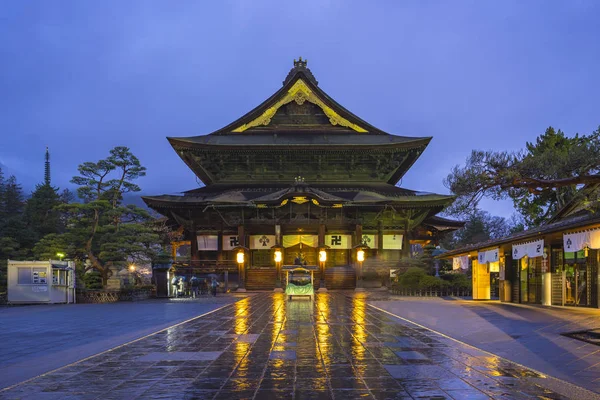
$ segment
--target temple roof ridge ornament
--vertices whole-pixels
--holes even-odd
[[[281,107],[293,101],[300,106],[307,101],[321,108],[325,115],[329,118],[329,122],[334,126],[338,125],[349,128],[360,133],[367,133],[368,131],[362,127],[350,121],[343,117],[321,99],[300,77],[285,94],[272,106],[267,109],[258,117],[232,130],[232,132],[243,132],[252,127],[265,126],[269,125],[273,117],[279,109]]]
[[[293,64],[293,68],[292,68],[283,82],[284,87],[298,72],[301,72],[310,80],[316,85],[318,85],[318,81],[317,81],[312,73],[308,67],[307,69],[307,59],[303,60],[300,56],[298,60],[294,59]]]

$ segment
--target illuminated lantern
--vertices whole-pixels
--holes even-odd
[[[243,264],[245,259],[244,252],[241,251],[237,253],[237,263],[239,264]]]
[[[320,250],[319,253],[319,261],[322,262],[326,262],[327,258],[327,254],[325,250]]]
[[[280,250],[276,250],[274,253],[274,261],[278,263],[282,261],[282,252]]]
[[[357,261],[362,262],[365,260],[365,254],[364,250],[360,249],[357,252]]]

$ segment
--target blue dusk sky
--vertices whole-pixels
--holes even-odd
[[[290,1],[6,1],[0,7],[0,164],[7,174],[15,174],[27,191],[43,179],[44,147],[51,147],[53,184],[66,188],[79,163],[105,158],[112,146],[129,146],[149,171],[140,183],[144,194],[174,193],[198,187],[196,179],[167,143],[166,136],[191,136],[209,133],[240,117],[279,89],[295,58],[303,56],[323,89],[345,107],[372,124],[392,134],[408,136],[433,136],[432,143],[402,181],[402,187],[430,192],[449,193],[442,183],[452,166],[463,162],[472,149],[518,150],[551,125],[571,134],[592,132],[600,123],[600,22],[600,2],[595,0],[409,1],[360,1],[338,0]],[[510,203],[487,201],[482,206],[494,214],[509,216],[513,211]]]

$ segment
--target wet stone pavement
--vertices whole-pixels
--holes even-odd
[[[194,320],[178,325],[0,392],[0,399],[284,399],[416,399],[484,399],[488,398],[531,399],[595,398],[594,394],[519,366],[407,322],[400,321],[385,313],[367,305],[365,296],[340,293],[318,294],[314,302],[303,299],[286,300],[283,294],[264,294],[253,296]]]

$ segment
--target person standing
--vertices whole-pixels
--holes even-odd
[[[199,291],[200,281],[196,276],[192,277],[190,281],[192,290],[192,296],[193,298],[197,298],[199,294]]]
[[[216,277],[213,276],[212,278],[211,285],[211,290],[213,297],[216,297],[217,291],[217,289],[219,285],[218,280],[217,282]]]

